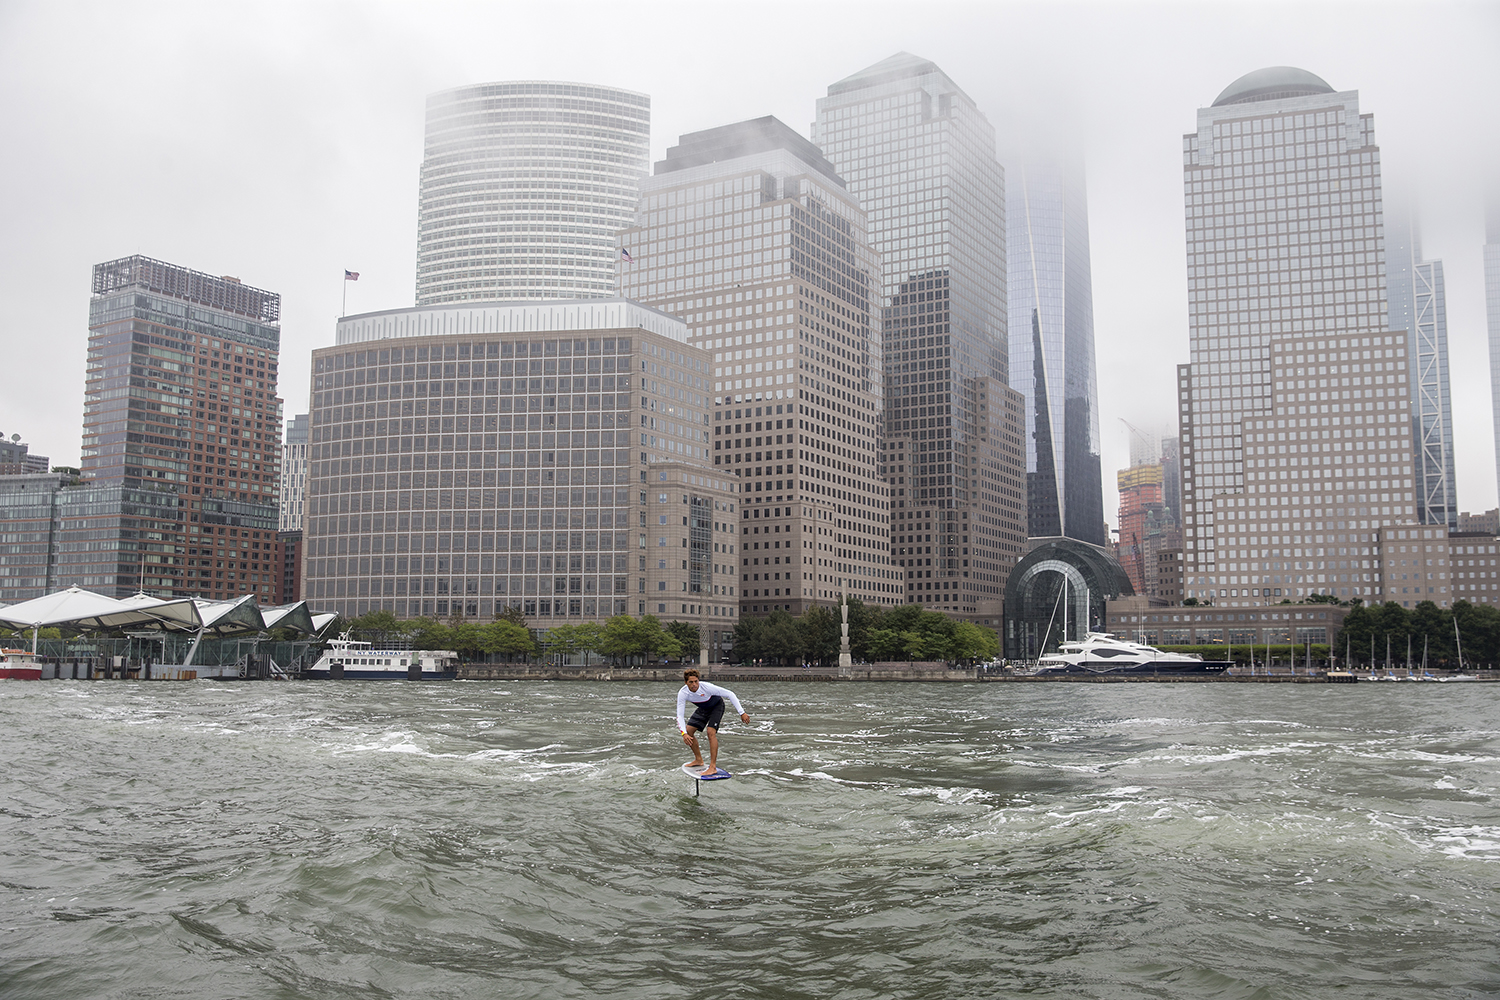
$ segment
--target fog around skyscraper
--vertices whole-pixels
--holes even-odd
[[[1234,77],[1262,66],[1291,64],[1315,71],[1377,113],[1387,186],[1418,199],[1424,256],[1444,263],[1459,497],[1467,510],[1495,506],[1494,438],[1487,419],[1489,390],[1482,260],[1484,181],[1500,163],[1500,136],[1475,124],[1474,110],[1500,104],[1496,67],[1500,16],[1494,5],[1359,7],[1313,4],[1298,9],[1294,31],[1256,4],[995,7],[939,6],[936,16],[913,19],[907,6],[805,6],[758,18],[648,4],[505,8],[450,6],[344,8],[327,4],[257,8],[265,17],[209,5],[193,9],[13,3],[0,8],[0,83],[10,155],[0,166],[11,199],[0,278],[19,338],[9,345],[14,366],[28,373],[0,394],[0,428],[24,429],[34,450],[65,466],[78,464],[85,306],[76,296],[93,263],[138,253],[224,274],[246,275],[284,295],[282,391],[290,414],[307,410],[309,368],[289,361],[327,343],[346,290],[350,313],[410,305],[413,300],[414,224],[427,95],[495,80],[581,80],[651,95],[651,160],[682,134],[771,114],[803,131],[830,82],[905,49],[933,61],[963,86],[1002,138],[1037,131],[1071,137],[1086,164],[1106,518],[1114,519],[1113,471],[1128,466],[1128,437],[1116,416],[1164,434],[1176,432],[1174,365],[1187,360],[1187,307],[1180,174],[1183,125]],[[124,83],[120,53],[164,50],[172,58],[132,60]],[[120,88],[158,99],[105,101]]]
[[[1029,536],[1064,535],[1103,546],[1106,539],[1101,489],[1100,442],[1087,199],[1083,164],[1033,155],[1010,164],[1007,217],[1008,287],[1010,324],[1010,384],[1027,398],[1027,480]]]

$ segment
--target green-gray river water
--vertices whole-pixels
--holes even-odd
[[[0,998],[516,998],[803,997],[1329,998],[1500,997],[1500,684],[1369,683],[1352,686],[747,683],[735,686],[753,720],[726,726],[721,761],[736,777],[694,789],[672,718],[676,685],[430,682],[229,683],[13,682],[0,685],[0,741],[6,762],[0,823]]]

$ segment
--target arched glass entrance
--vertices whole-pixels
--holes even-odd
[[[1104,631],[1106,601],[1135,594],[1127,575],[1116,559],[1103,548],[1069,538],[1034,539],[1034,547],[1017,565],[1008,578],[1005,601],[1005,654],[1008,660],[1033,660],[1043,652],[1054,650],[1064,639],[1080,639],[1089,631]]]

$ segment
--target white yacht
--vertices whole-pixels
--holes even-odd
[[[1215,661],[1205,660],[1197,654],[1162,651],[1154,647],[1121,639],[1112,634],[1089,632],[1082,641],[1064,641],[1057,652],[1043,655],[1038,659],[1038,673],[1056,672],[1091,673],[1220,673],[1232,664],[1229,660]]]
[[[321,679],[375,679],[452,680],[457,675],[458,653],[445,650],[404,650],[376,649],[368,642],[350,640],[346,634],[330,642],[322,656],[307,672],[307,677]]]

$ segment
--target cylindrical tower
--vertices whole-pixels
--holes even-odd
[[[648,171],[650,99],[645,94],[597,85],[533,81],[478,84],[439,92],[428,97],[424,159],[421,167],[416,304],[421,305],[471,301],[597,297],[613,296],[617,250],[614,234],[632,223],[639,198],[639,183]]]

